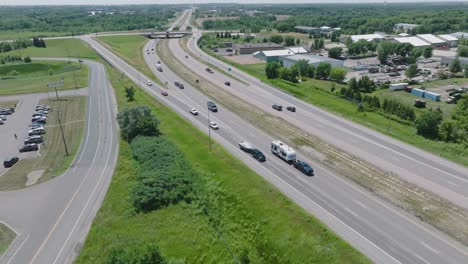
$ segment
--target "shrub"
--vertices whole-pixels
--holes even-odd
[[[146,136],[156,136],[160,134],[158,128],[159,122],[154,115],[152,115],[150,108],[147,106],[138,106],[132,108],[126,109],[122,111],[117,114],[117,120],[119,125],[121,129],[121,134],[123,138],[129,142],[134,138],[139,135]]]
[[[137,247],[133,245],[129,244],[121,247],[116,247],[111,250],[106,259],[105,264],[163,264],[167,263],[160,253],[159,249],[156,245],[152,244]]]

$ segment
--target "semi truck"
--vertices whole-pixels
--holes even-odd
[[[282,142],[278,140],[271,142],[271,152],[275,155],[282,159],[290,164],[294,163],[296,159],[296,153],[294,149]]]

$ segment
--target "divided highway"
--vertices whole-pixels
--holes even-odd
[[[321,173],[317,176],[310,178],[306,177],[290,166],[270,154],[268,147],[273,138],[252,126],[240,117],[224,109],[220,109],[218,113],[210,114],[210,118],[220,125],[220,131],[212,131],[212,137],[232,153],[311,213],[315,215],[353,245],[377,263],[438,263],[442,262],[463,263],[468,259],[467,249],[433,228],[422,223],[398,209],[393,208],[353,184],[343,180],[318,164],[314,164],[315,170]],[[158,56],[145,53],[145,59],[160,79],[168,82],[168,89],[155,85],[149,86],[145,84],[141,85],[149,94],[173,109],[207,134],[208,113],[206,109],[207,97],[186,83],[185,89],[180,90],[172,84],[176,79],[181,80],[176,74],[172,72],[164,64],[162,73],[156,72],[155,65]],[[142,79],[144,84],[149,78],[138,71],[89,36],[83,36],[80,38],[89,43],[99,54],[136,83]],[[268,161],[264,164],[258,163],[238,148],[237,143],[243,140],[251,141],[266,154]],[[200,112],[200,116],[192,116],[189,112],[190,108],[195,108]],[[151,41],[144,49],[152,49],[155,41]],[[161,95],[161,91],[166,91],[170,94],[166,96]]]
[[[119,137],[115,119],[116,109],[116,102],[103,65],[92,61],[84,61],[90,68],[85,131],[81,146],[70,169],[62,175],[43,183],[22,190],[7,192],[0,192],[0,221],[5,222],[15,230],[17,237],[7,250],[0,258],[0,263],[11,264],[44,264],[71,263],[79,251],[90,226],[106,192],[115,168],[118,150],[118,141]]]

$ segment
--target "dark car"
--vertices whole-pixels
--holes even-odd
[[[21,147],[19,151],[21,152],[25,152],[36,151],[38,150],[38,145],[36,144],[26,144],[28,145],[24,145],[22,148]]]
[[[217,112],[218,111],[217,107],[215,103],[211,101],[208,101],[207,104],[208,109],[213,112]]]
[[[296,108],[292,106],[288,106],[286,109],[289,111],[294,112],[296,112]]]
[[[311,176],[315,175],[314,174],[313,169],[309,164],[305,162],[300,160],[296,160],[295,164],[294,162],[294,167],[306,175]]]
[[[230,86],[232,84],[228,81],[227,80],[224,84],[227,86]]]
[[[393,77],[400,76],[401,74],[397,72],[392,72],[388,74],[390,75],[388,76]]]
[[[19,161],[19,158],[17,157],[13,157],[8,160],[5,160],[3,163],[4,167],[7,168],[11,167]]]
[[[252,157],[259,161],[260,162],[264,162],[266,161],[266,157],[265,156],[260,150],[256,149],[252,149],[251,151]]]
[[[164,96],[168,96],[168,93],[166,91],[162,91],[161,94]]]
[[[278,111],[282,111],[282,106],[280,105],[275,104],[271,106],[273,107],[272,108]]]
[[[42,136],[33,136],[29,138],[28,137],[25,141],[24,139],[24,143],[25,145],[32,144],[38,144],[43,143],[43,139]]]
[[[205,70],[210,73],[214,73],[212,69],[210,68],[206,68]]]

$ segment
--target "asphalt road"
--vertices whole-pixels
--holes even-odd
[[[255,128],[238,116],[224,109],[220,109],[218,113],[210,114],[210,118],[220,124],[220,131],[211,131],[212,138],[270,182],[308,211],[317,217],[350,243],[377,263],[465,263],[468,259],[468,250],[442,233],[400,210],[396,209],[353,184],[333,174],[319,164],[313,164],[318,176],[314,177],[306,177],[287,164],[270,154],[268,147],[273,139],[267,134]],[[155,64],[158,59],[155,55],[145,53],[145,59],[160,79],[168,82],[168,89],[162,88],[155,84],[148,86],[143,81],[141,87],[154,97],[170,107],[207,134],[208,113],[205,107],[208,98],[186,83],[183,91],[173,86],[173,81],[180,78],[163,64],[163,73],[155,71]],[[140,80],[150,80],[150,78],[139,72],[89,36],[79,37],[87,42],[104,58],[136,83]],[[257,162],[240,150],[236,145],[243,140],[251,141],[266,154],[267,162],[263,164]],[[201,113],[196,118],[187,111],[194,107]],[[163,90],[169,93],[167,97],[160,95]],[[150,41],[150,46],[156,41]]]
[[[271,114],[282,118],[308,132],[319,137],[326,142],[339,147],[347,152],[376,166],[383,170],[395,173],[402,178],[436,194],[464,208],[468,208],[468,169],[460,165],[389,137],[297,99],[293,96],[276,89],[241,71],[204,53],[196,44],[196,40],[200,36],[200,32],[194,29],[194,38],[190,39],[188,45],[191,51],[195,52],[200,58],[226,71],[231,68],[230,74],[248,83],[248,85],[230,78],[223,74],[215,71],[209,78],[211,82],[252,104],[267,111]],[[203,76],[207,74],[205,70],[207,66],[194,58],[185,59],[186,52],[178,44],[178,40],[173,39],[169,46],[175,56],[199,75]],[[293,105],[297,108],[297,114],[291,115],[286,111],[279,112],[272,109],[271,105],[276,103],[285,106]],[[223,83],[228,80],[232,83],[228,88]]]
[[[118,134],[115,120],[116,104],[112,88],[108,81],[104,66],[96,62],[84,61],[90,68],[88,106],[86,115],[87,119],[83,141],[79,151],[70,169],[62,175],[51,180],[25,189],[9,192],[0,192],[0,221],[5,222],[14,229],[18,236],[5,253],[0,258],[0,263],[14,264],[36,263],[40,264],[71,263],[79,251],[95,215],[103,199],[111,179],[116,163],[118,148]]]

